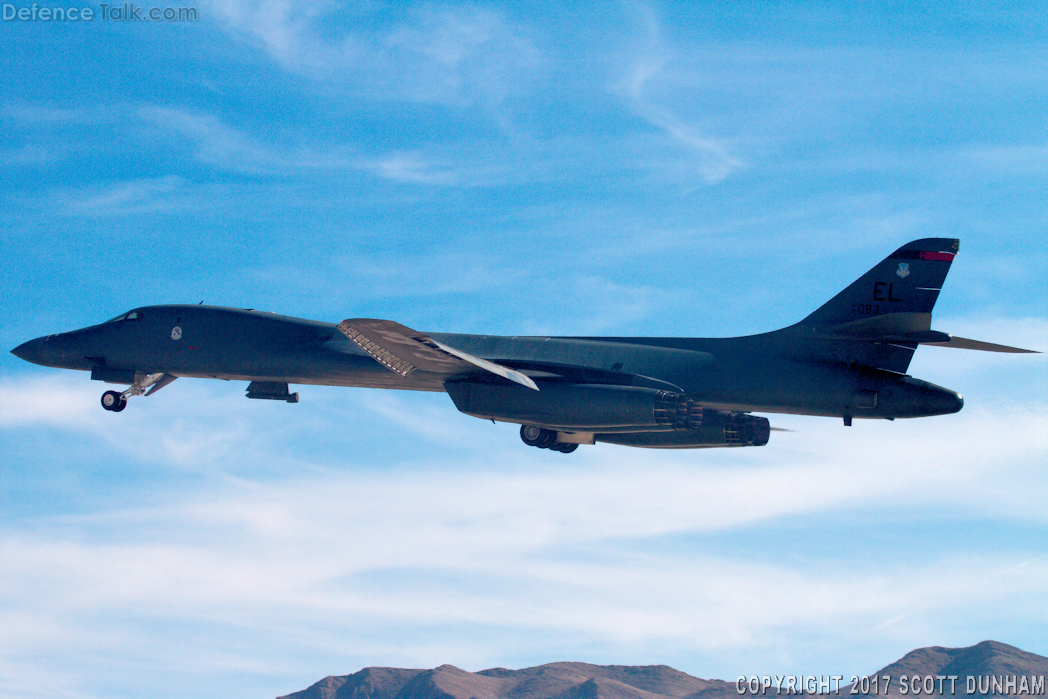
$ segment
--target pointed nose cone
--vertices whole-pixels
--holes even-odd
[[[37,364],[43,364],[43,338],[39,338],[23,343],[11,351],[14,355],[26,361]]]
[[[72,369],[91,369],[95,364],[102,363],[89,358],[96,355],[103,356],[104,352],[99,351],[97,343],[92,341],[94,328],[49,335],[29,341],[11,350],[14,355],[26,361],[48,367]]]

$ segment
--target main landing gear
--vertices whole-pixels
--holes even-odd
[[[522,425],[520,431],[522,441],[527,445],[545,449],[549,449],[567,454],[576,450],[579,445],[574,443],[567,443],[558,441],[557,435],[556,431],[532,425]]]
[[[110,390],[105,392],[101,398],[101,406],[108,411],[116,412],[120,412],[124,410],[127,404],[126,398],[119,392]]]

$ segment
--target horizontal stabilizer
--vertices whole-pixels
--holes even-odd
[[[1040,353],[1038,351],[1007,346],[963,338],[955,336],[951,336],[949,340],[944,342],[926,342],[922,344],[963,349],[1005,353]]]
[[[474,366],[538,391],[538,387],[531,378],[520,372],[487,360],[479,358],[436,341],[424,334],[392,321],[375,319],[346,319],[337,326],[339,330],[365,352],[385,367],[404,377],[417,370],[450,376],[461,375]]]
[[[819,335],[828,339],[842,339],[865,340],[875,342],[943,342],[949,340],[950,335],[930,330],[931,320],[931,313],[899,312],[885,314],[840,324],[827,329]]]
[[[1006,353],[1038,353],[1035,351],[957,337],[943,332],[930,330],[931,313],[890,313],[841,324],[830,328],[817,335],[825,339],[836,339],[855,340],[882,343],[904,343]]]

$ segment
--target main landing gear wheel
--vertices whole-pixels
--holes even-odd
[[[555,431],[533,425],[522,425],[520,431],[521,438],[524,443],[530,446],[557,451],[564,453],[570,453],[576,449],[578,445],[559,442],[557,439],[557,432]]]
[[[532,425],[522,425],[520,431],[521,438],[524,443],[530,446],[541,448],[548,448],[556,442],[556,432],[547,429]]]
[[[101,398],[101,406],[108,411],[117,412],[121,412],[126,407],[127,403],[126,399],[118,391],[106,391]]]
[[[574,452],[579,446],[577,443],[572,443],[558,442],[549,448],[555,451],[567,454]]]

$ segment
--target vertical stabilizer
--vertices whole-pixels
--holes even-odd
[[[930,314],[955,256],[959,249],[959,239],[929,238],[914,241],[902,246],[801,322],[804,326],[827,327],[896,313],[919,314]]]
[[[814,333],[816,352],[828,360],[902,373],[906,373],[915,348],[923,342],[940,342],[950,339],[948,335],[930,331],[931,313],[959,246],[958,239],[931,238],[914,241],[902,246],[794,327]]]

